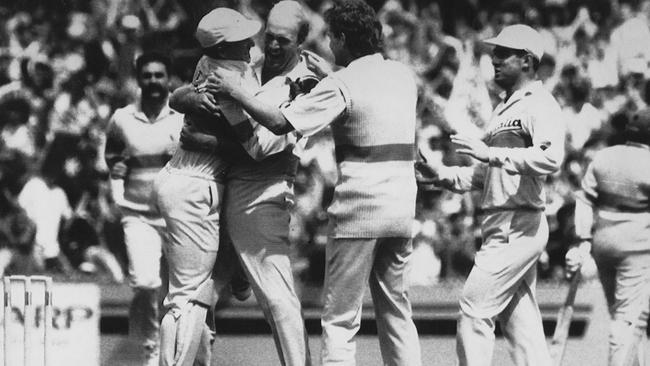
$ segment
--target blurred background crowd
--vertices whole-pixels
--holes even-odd
[[[273,2],[258,0],[57,0],[8,0],[0,6],[0,142],[0,273],[12,274],[42,272],[120,282],[124,279],[126,259],[118,211],[110,198],[107,169],[103,157],[105,127],[114,110],[135,100],[138,91],[133,72],[133,60],[144,50],[160,50],[174,57],[173,88],[189,81],[199,54],[193,32],[200,16],[215,6],[230,6],[251,17],[264,20]],[[539,264],[541,278],[554,279],[562,278],[564,254],[572,239],[573,198],[587,163],[596,150],[620,142],[620,133],[630,113],[649,104],[650,0],[539,0],[517,1],[481,0],[369,0],[383,23],[385,56],[409,65],[419,77],[418,146],[426,160],[466,166],[473,162],[456,154],[447,137],[454,131],[480,135],[501,92],[492,81],[491,51],[480,42],[510,23],[526,23],[537,29],[545,39],[545,52],[538,75],[562,105],[567,129],[566,159],[563,170],[547,179],[548,206],[546,212],[552,230],[546,253]],[[411,274],[413,284],[428,285],[444,279],[460,278],[468,274],[479,240],[475,194],[458,195],[438,190],[419,191]],[[295,247],[294,266],[299,280],[318,285],[323,277],[323,250],[327,232],[327,208],[337,176],[330,137],[327,130],[311,140],[303,153],[295,187],[296,195],[291,234]],[[303,0],[312,24],[305,47],[331,59],[322,14],[329,0]],[[260,44],[251,51],[254,60],[262,57]]]

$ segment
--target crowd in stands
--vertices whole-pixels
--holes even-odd
[[[204,7],[230,6],[253,18],[264,19],[271,2],[251,0],[195,1],[165,0],[69,0],[62,2],[27,0],[0,5],[0,102],[0,273],[50,272],[55,273],[83,273],[122,282],[125,258],[118,213],[109,195],[108,176],[102,153],[106,124],[113,111],[138,97],[132,70],[134,57],[143,50],[159,48],[174,58],[174,88],[189,80],[199,53],[192,32]],[[501,92],[493,82],[490,50],[480,41],[494,35],[505,25],[522,22],[534,26],[545,38],[545,54],[540,63],[538,75],[562,105],[567,128],[566,159],[563,170],[547,179],[548,216],[551,232],[546,254],[540,262],[540,274],[546,278],[561,278],[564,253],[572,238],[573,193],[578,189],[584,169],[595,151],[620,141],[620,133],[630,113],[643,108],[649,103],[650,0],[535,0],[523,1],[467,0],[459,1],[387,0],[371,1],[382,21],[386,56],[409,65],[419,78],[418,147],[427,160],[467,166],[473,162],[454,153],[448,137],[453,131],[480,135]],[[444,278],[458,278],[467,275],[480,239],[475,194],[458,195],[435,189],[419,191],[411,274],[414,284],[428,285]],[[303,154],[295,185],[296,197],[291,234],[296,247],[294,265],[302,280],[318,284],[323,274],[323,251],[327,228],[326,210],[337,178],[330,135],[326,131],[311,140]],[[304,0],[312,23],[306,47],[330,58],[322,14],[330,1]],[[251,50],[254,59],[261,57],[260,45]]]

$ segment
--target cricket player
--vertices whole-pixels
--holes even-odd
[[[308,93],[280,106],[264,103],[238,86],[231,78],[221,73],[209,78],[223,92],[238,100],[255,120],[279,136],[295,129],[302,136],[313,135],[327,126],[332,127],[340,176],[329,211],[333,230],[326,246],[326,272],[324,294],[323,332],[321,357],[323,365],[354,365],[356,349],[354,339],[360,325],[363,295],[368,283],[373,298],[383,361],[385,365],[421,365],[419,339],[413,322],[404,270],[412,251],[411,228],[415,212],[416,187],[414,174],[416,82],[413,73],[400,63],[384,59],[380,52],[381,26],[372,8],[364,1],[337,1],[324,15],[329,28],[330,45],[337,65],[346,67],[326,77]],[[324,61],[311,53],[307,62],[320,66]]]
[[[580,242],[568,250],[566,257],[567,270],[572,272],[578,269],[590,250],[595,260],[610,312],[611,320],[609,340],[609,366],[645,365],[646,331],[650,306],[650,168],[650,110],[646,109],[634,114],[628,123],[625,132],[627,143],[606,148],[598,152],[588,167],[582,181],[582,190],[577,194],[575,217],[576,234]]]
[[[243,154],[227,150],[233,145],[224,145],[226,141],[185,128],[181,140],[184,149],[196,149],[213,152],[227,156],[240,156],[233,163],[225,178],[226,185],[222,221],[248,276],[257,299],[271,327],[279,356],[282,365],[311,365],[311,359],[299,300],[295,292],[290,262],[289,224],[290,218],[288,210],[293,202],[293,184],[299,158],[292,153],[297,141],[295,133],[277,136],[261,126],[257,125],[252,132],[259,137],[259,141],[268,143],[264,150],[274,153],[259,162]],[[265,32],[265,57],[260,71],[262,86],[254,95],[256,99],[278,106],[290,100],[296,84],[304,88],[308,84],[315,85],[318,81],[300,57],[300,46],[308,34],[309,24],[299,2],[283,0],[277,3],[270,11]],[[201,107],[193,87],[183,87],[174,92],[171,103],[183,111],[190,111]],[[215,278],[223,286],[227,281],[222,278]],[[225,275],[223,269],[217,269],[221,277]]]
[[[480,208],[483,214],[481,220],[483,243],[475,258],[475,262],[465,284],[460,300],[460,316],[457,332],[457,351],[460,365],[476,366],[491,364],[494,342],[495,319],[499,319],[503,332],[511,347],[511,355],[516,365],[550,365],[550,356],[546,345],[539,308],[535,297],[536,277],[536,264],[546,245],[549,233],[544,211],[545,199],[543,184],[546,175],[556,172],[561,166],[564,155],[565,130],[558,103],[536,78],[535,73],[543,53],[543,41],[535,29],[519,24],[506,27],[495,37],[484,42],[494,46],[492,60],[495,72],[495,82],[504,90],[502,102],[495,108],[483,140],[460,135],[452,135],[452,142],[456,144],[458,153],[468,155],[479,161],[474,167],[433,167],[424,163],[416,164],[420,176],[456,192],[478,190],[482,191]]]
[[[169,272],[169,290],[164,302],[165,314],[161,323],[161,365],[192,365],[199,346],[206,333],[205,321],[208,308],[214,305],[215,300],[213,284],[211,277],[219,246],[219,220],[224,188],[223,178],[230,164],[226,158],[218,154],[186,150],[179,148],[156,178],[154,192],[157,205],[167,225],[170,240],[165,249],[167,255]],[[248,90],[258,90],[259,84],[250,65],[250,49],[254,44],[251,38],[261,29],[261,23],[246,18],[237,11],[227,8],[216,8],[203,17],[197,26],[196,37],[202,47],[203,55],[196,67],[193,83],[196,88],[214,70],[220,70],[236,79],[237,83]],[[243,110],[232,101],[219,100],[219,112],[224,117],[217,121],[213,114],[215,109],[185,114],[185,124],[217,135],[230,136],[244,147],[246,153],[257,159],[266,154],[259,147],[255,136],[247,132],[253,128]],[[209,105],[216,105],[218,101],[211,99]]]
[[[108,125],[105,155],[110,174],[113,199],[121,211],[123,229],[129,264],[128,270],[130,286],[135,290],[129,314],[130,333],[143,345],[144,365],[158,365],[159,343],[159,311],[161,279],[160,268],[163,244],[166,240],[165,222],[149,201],[155,176],[169,159],[177,144],[183,121],[182,115],[168,106],[168,92],[171,61],[166,56],[155,53],[145,53],[136,60],[136,78],[141,91],[140,100],[126,107],[116,110]]]

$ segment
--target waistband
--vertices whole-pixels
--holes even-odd
[[[369,163],[395,161],[415,161],[415,149],[413,144],[385,144],[383,145],[364,146],[346,145],[339,145],[335,147],[336,161],[340,163],[344,161],[355,162],[362,162]]]

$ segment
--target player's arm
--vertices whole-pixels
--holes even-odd
[[[239,143],[230,139],[220,138],[214,135],[203,132],[199,130],[193,125],[185,125],[181,131],[180,138],[181,147],[186,150],[193,151],[200,151],[217,154],[221,156],[233,158],[246,154]]]
[[[461,193],[473,190],[482,190],[487,164],[477,164],[471,167],[451,166],[439,165],[441,166],[434,166],[424,161],[419,161],[415,163],[416,175],[416,180],[422,184],[432,184],[438,187],[446,189],[457,193]]]
[[[240,121],[233,126],[236,134],[241,144],[251,157],[257,161],[261,161],[267,157],[285,150],[289,146],[296,144],[298,138],[296,133],[289,133],[278,135],[268,129],[255,121],[237,104],[235,108],[223,108],[224,113],[229,120],[232,113],[225,113],[233,109],[237,111],[236,115],[240,115]],[[256,100],[271,106],[278,108],[285,104],[292,102],[297,96],[307,94],[318,83],[318,79],[313,76],[309,75],[293,81],[289,80],[289,95],[285,95],[283,100],[278,100],[278,96],[264,99],[264,94],[255,96]],[[235,101],[224,101],[229,105]]]
[[[593,223],[594,206],[598,196],[597,189],[597,181],[594,172],[594,167],[592,162],[588,167],[582,180],[581,185],[581,190],[576,193],[576,202],[574,214],[575,235],[578,241],[569,248],[565,257],[565,266],[568,272],[574,272],[579,269],[582,264],[591,251],[592,231]]]
[[[207,78],[206,86],[207,90],[214,94],[218,94],[222,93],[228,95],[239,103],[246,112],[256,121],[277,135],[283,135],[295,129],[291,125],[276,106],[267,104],[256,99],[254,95],[240,85],[232,76],[216,71]]]
[[[169,103],[170,107],[184,114],[191,113],[196,113],[202,115],[207,115],[211,116],[220,114],[220,110],[216,98],[212,95],[208,93],[197,93],[194,86],[190,84],[177,88],[171,95]]]
[[[123,202],[124,196],[124,180],[128,172],[127,161],[128,157],[125,150],[126,145],[122,131],[117,122],[114,115],[111,119],[108,126],[104,155],[109,171],[111,191],[111,195],[115,203],[119,203]]]
[[[490,147],[488,151],[488,161],[491,166],[501,167],[511,174],[531,175],[538,176],[552,174],[560,169],[565,153],[565,127],[559,105],[538,105],[527,118],[522,121],[522,125],[532,138],[532,146],[523,148]]]
[[[208,91],[217,94],[222,93],[228,95],[238,102],[253,119],[277,135],[282,135],[295,129],[301,136],[309,136],[321,130],[338,118],[346,109],[346,102],[341,90],[332,78],[326,78],[313,88],[309,93],[299,96],[294,100],[277,107],[258,100],[249,92],[243,88],[232,78],[218,72],[208,76]]]

